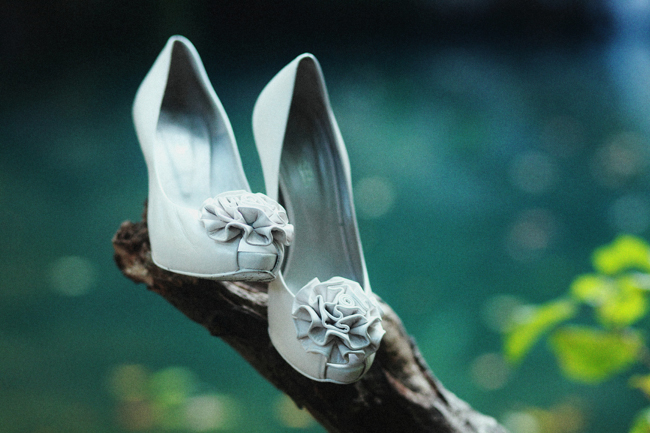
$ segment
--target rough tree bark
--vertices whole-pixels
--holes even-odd
[[[386,331],[372,368],[360,381],[351,385],[339,385],[312,381],[293,370],[281,357],[272,345],[267,334],[267,297],[265,284],[234,283],[205,280],[172,273],[157,267],[151,260],[145,210],[142,223],[123,222],[113,239],[116,263],[125,276],[137,283],[144,283],[151,290],[159,294],[189,318],[208,329],[211,334],[221,338],[231,346],[265,378],[292,398],[299,407],[305,407],[329,432],[354,433],[373,432],[506,433],[505,429],[492,418],[479,413],[442,386],[429,369],[414,342],[406,332],[398,316],[388,305],[379,299],[384,312],[383,326]]]

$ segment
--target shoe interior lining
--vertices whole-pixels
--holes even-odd
[[[187,47],[180,43],[176,43],[172,50],[168,79],[160,110],[156,134],[156,143],[154,150],[160,183],[168,198],[179,205],[198,209],[205,199],[224,191],[240,189],[247,189],[247,182],[237,174],[239,156],[235,153],[224,121],[200,77],[199,67]]]
[[[307,63],[298,73],[284,141],[280,167],[280,186],[290,220],[294,224],[296,233],[294,242],[287,253],[283,275],[289,288],[295,292],[316,276],[322,282],[336,276],[352,279],[364,285],[358,240],[354,218],[341,160],[336,147],[335,136],[323,98],[323,91],[314,63]]]

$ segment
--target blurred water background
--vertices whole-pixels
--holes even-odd
[[[241,432],[324,431],[225,345],[152,293],[124,278],[113,264],[111,238],[123,220],[139,220],[147,192],[146,168],[132,127],[130,110],[135,91],[169,36],[182,33],[194,43],[231,120],[253,190],[262,191],[263,183],[249,125],[252,107],[261,89],[280,68],[304,51],[315,53],[323,67],[333,107],[350,155],[359,224],[372,286],[398,313],[443,384],[479,410],[497,418],[515,433],[572,432],[624,432],[644,400],[620,378],[595,387],[567,382],[542,344],[517,370],[500,359],[500,331],[513,305],[546,301],[564,292],[575,275],[590,270],[590,252],[623,232],[648,237],[650,225],[650,49],[648,43],[649,0],[532,0],[278,1],[59,1],[1,3],[0,15],[0,432],[151,432],[236,431]]]

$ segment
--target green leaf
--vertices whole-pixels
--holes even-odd
[[[607,379],[629,367],[637,361],[643,342],[639,334],[634,331],[619,332],[602,330],[581,326],[566,326],[554,332],[549,339],[550,345],[564,374],[571,379],[582,382],[595,384]]]
[[[611,292],[615,291],[615,284],[612,278],[610,277],[594,274],[585,274],[575,278],[570,287],[570,292],[573,298],[579,301],[595,306],[601,305],[607,297],[611,296]]]
[[[624,274],[618,277],[613,277],[594,274],[588,274],[577,277],[570,286],[570,293],[574,299],[592,306],[596,309],[596,317],[603,326],[617,328],[629,326],[644,316],[648,310],[647,292],[642,274]]]
[[[633,425],[629,432],[630,433],[650,433],[650,408],[646,408],[638,412]]]
[[[632,269],[638,269],[643,271],[650,272],[650,247],[644,240],[628,235],[621,235],[614,240],[611,244],[598,248],[594,253],[592,259],[593,265],[596,270],[605,274],[613,275],[625,270]]]
[[[644,316],[648,310],[648,303],[645,291],[639,288],[633,276],[623,276],[615,280],[614,290],[611,291],[608,296],[604,297],[602,303],[597,309],[597,317],[602,325],[617,328],[622,328],[632,324]]]
[[[576,306],[571,300],[558,300],[539,306],[530,306],[520,307],[515,313],[513,323],[505,336],[504,347],[505,356],[507,360],[514,363],[520,361],[544,333],[560,323],[573,317],[576,313]]]
[[[650,375],[635,375],[630,378],[628,382],[631,387],[639,389],[645,393],[646,397],[650,398]]]

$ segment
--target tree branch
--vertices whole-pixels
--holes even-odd
[[[123,222],[113,239],[116,263],[125,276],[137,283],[144,283],[151,290],[159,294],[188,317],[208,329],[211,334],[221,338],[232,347],[266,379],[293,399],[299,407],[304,407],[330,432],[350,433],[403,431],[414,432],[465,433],[507,433],[494,419],[477,412],[442,386],[429,369],[412,338],[408,336],[398,316],[386,303],[378,299],[384,311],[383,326],[386,332],[372,367],[361,380],[351,385],[340,385],[313,381],[298,373],[284,361],[272,345],[267,333],[267,297],[265,284],[211,281],[175,274],[156,267],[151,258],[145,211],[142,223]]]

